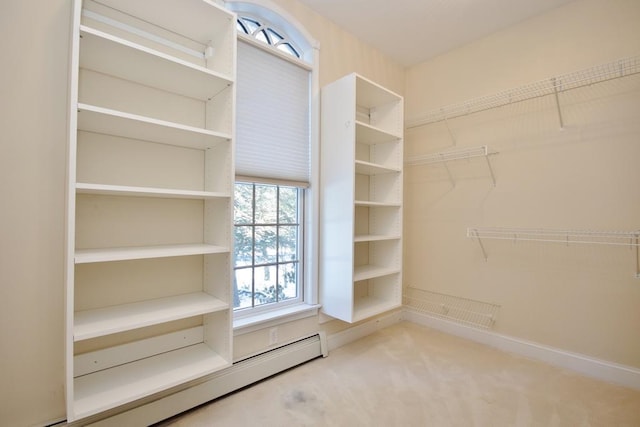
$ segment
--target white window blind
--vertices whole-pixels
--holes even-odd
[[[310,75],[309,71],[247,43],[238,41],[237,75],[236,152],[236,174],[244,176],[309,182],[310,157],[309,112]]]

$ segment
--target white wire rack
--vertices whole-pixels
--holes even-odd
[[[500,306],[495,304],[449,295],[410,287],[405,289],[403,296],[403,303],[405,307],[420,313],[483,329],[492,329],[496,321]]]
[[[560,243],[568,245],[573,244],[580,244],[603,245],[626,246],[636,251],[636,272],[635,277],[640,279],[640,230],[632,231],[602,231],[580,230],[559,230],[516,228],[503,228],[487,227],[483,228],[467,228],[467,237],[477,239],[486,262],[488,257],[482,240],[487,239],[509,240],[514,242],[525,241]]]
[[[488,146],[480,146],[482,147],[465,148],[423,155],[418,155],[408,158],[405,162],[405,164],[413,165],[420,164],[430,164],[458,160],[468,159],[488,155]]]
[[[561,128],[564,126],[558,95],[565,91],[595,84],[640,73],[640,56],[634,56],[603,64],[578,71],[550,78],[493,94],[479,97],[433,110],[407,120],[405,124],[407,128],[417,127],[495,108],[531,99],[547,96],[554,94]]]
[[[448,174],[450,180],[455,187],[455,182],[451,173],[446,164],[447,162],[459,160],[466,160],[479,157],[485,157],[492,179],[493,185],[494,187],[496,184],[495,176],[489,159],[489,155],[498,153],[489,153],[487,145],[484,146],[468,148],[462,148],[441,152],[422,155],[418,155],[409,157],[405,160],[405,164],[410,166],[417,165],[426,165],[438,163],[443,163]]]

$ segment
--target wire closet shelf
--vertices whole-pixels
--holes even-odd
[[[612,62],[565,74],[488,95],[475,98],[459,103],[446,106],[424,113],[406,121],[406,128],[413,128],[462,116],[508,105],[514,103],[555,94],[558,103],[557,95],[562,92],[640,73],[640,55],[632,57],[625,58]]]
[[[415,288],[408,286],[403,293],[403,305],[410,310],[417,313],[435,317],[481,329],[493,329],[501,306],[495,304],[426,290]]]
[[[488,259],[482,240],[486,239],[509,240],[515,243],[524,241],[562,243],[567,245],[574,244],[625,246],[635,250],[636,254],[636,270],[635,277],[640,279],[640,230],[630,231],[603,231],[581,230],[556,230],[542,229],[485,227],[483,228],[467,228],[467,238],[475,238],[478,242],[482,251],[485,261]]]
[[[430,164],[458,160],[462,160],[485,156],[489,155],[487,145],[483,146],[470,148],[464,148],[429,154],[412,156],[405,161],[406,165]]]
[[[580,230],[558,230],[538,229],[516,228],[497,228],[467,228],[467,237],[475,238],[509,240],[516,241],[533,241],[572,244],[576,243],[626,246],[635,247],[640,246],[639,242],[640,238],[640,230],[634,231],[602,231]]]
[[[451,161],[460,160],[467,160],[479,157],[484,157],[486,161],[494,188],[496,185],[496,181],[494,172],[489,159],[489,155],[498,154],[497,152],[489,152],[488,147],[484,145],[479,147],[459,148],[451,150],[435,153],[421,155],[417,155],[409,157],[405,160],[405,164],[410,166],[423,165],[428,165],[438,163],[443,163],[446,169],[449,179],[454,187],[455,185],[455,181],[449,169],[446,164]]]

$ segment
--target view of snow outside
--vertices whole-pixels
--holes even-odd
[[[235,236],[234,257],[235,276],[234,281],[234,310],[278,302],[298,296],[299,232],[298,211],[299,202],[298,189],[294,187],[245,183],[237,183],[235,187],[234,216],[234,232]]]

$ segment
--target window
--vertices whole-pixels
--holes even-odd
[[[275,304],[300,302],[302,298],[301,279],[302,275],[301,214],[301,199],[304,190],[297,187],[238,182],[235,186],[234,227],[235,244],[234,283],[234,309],[239,310]]]
[[[262,42],[272,46],[279,50],[297,58],[301,58],[300,49],[295,47],[294,43],[290,40],[284,37],[280,32],[261,23],[253,17],[245,16],[239,16],[237,20],[237,27],[239,31],[252,37]]]
[[[227,2],[227,6],[237,13],[238,42],[236,92],[236,127],[234,227],[235,244],[234,257],[234,324],[236,328],[257,327],[263,322],[317,311],[317,227],[318,193],[314,187],[317,177],[317,130],[312,133],[312,123],[317,123],[317,76],[313,71],[318,55],[309,38],[290,22],[285,11],[280,10],[268,0],[257,0],[249,2]],[[269,9],[258,4],[270,4]]]

